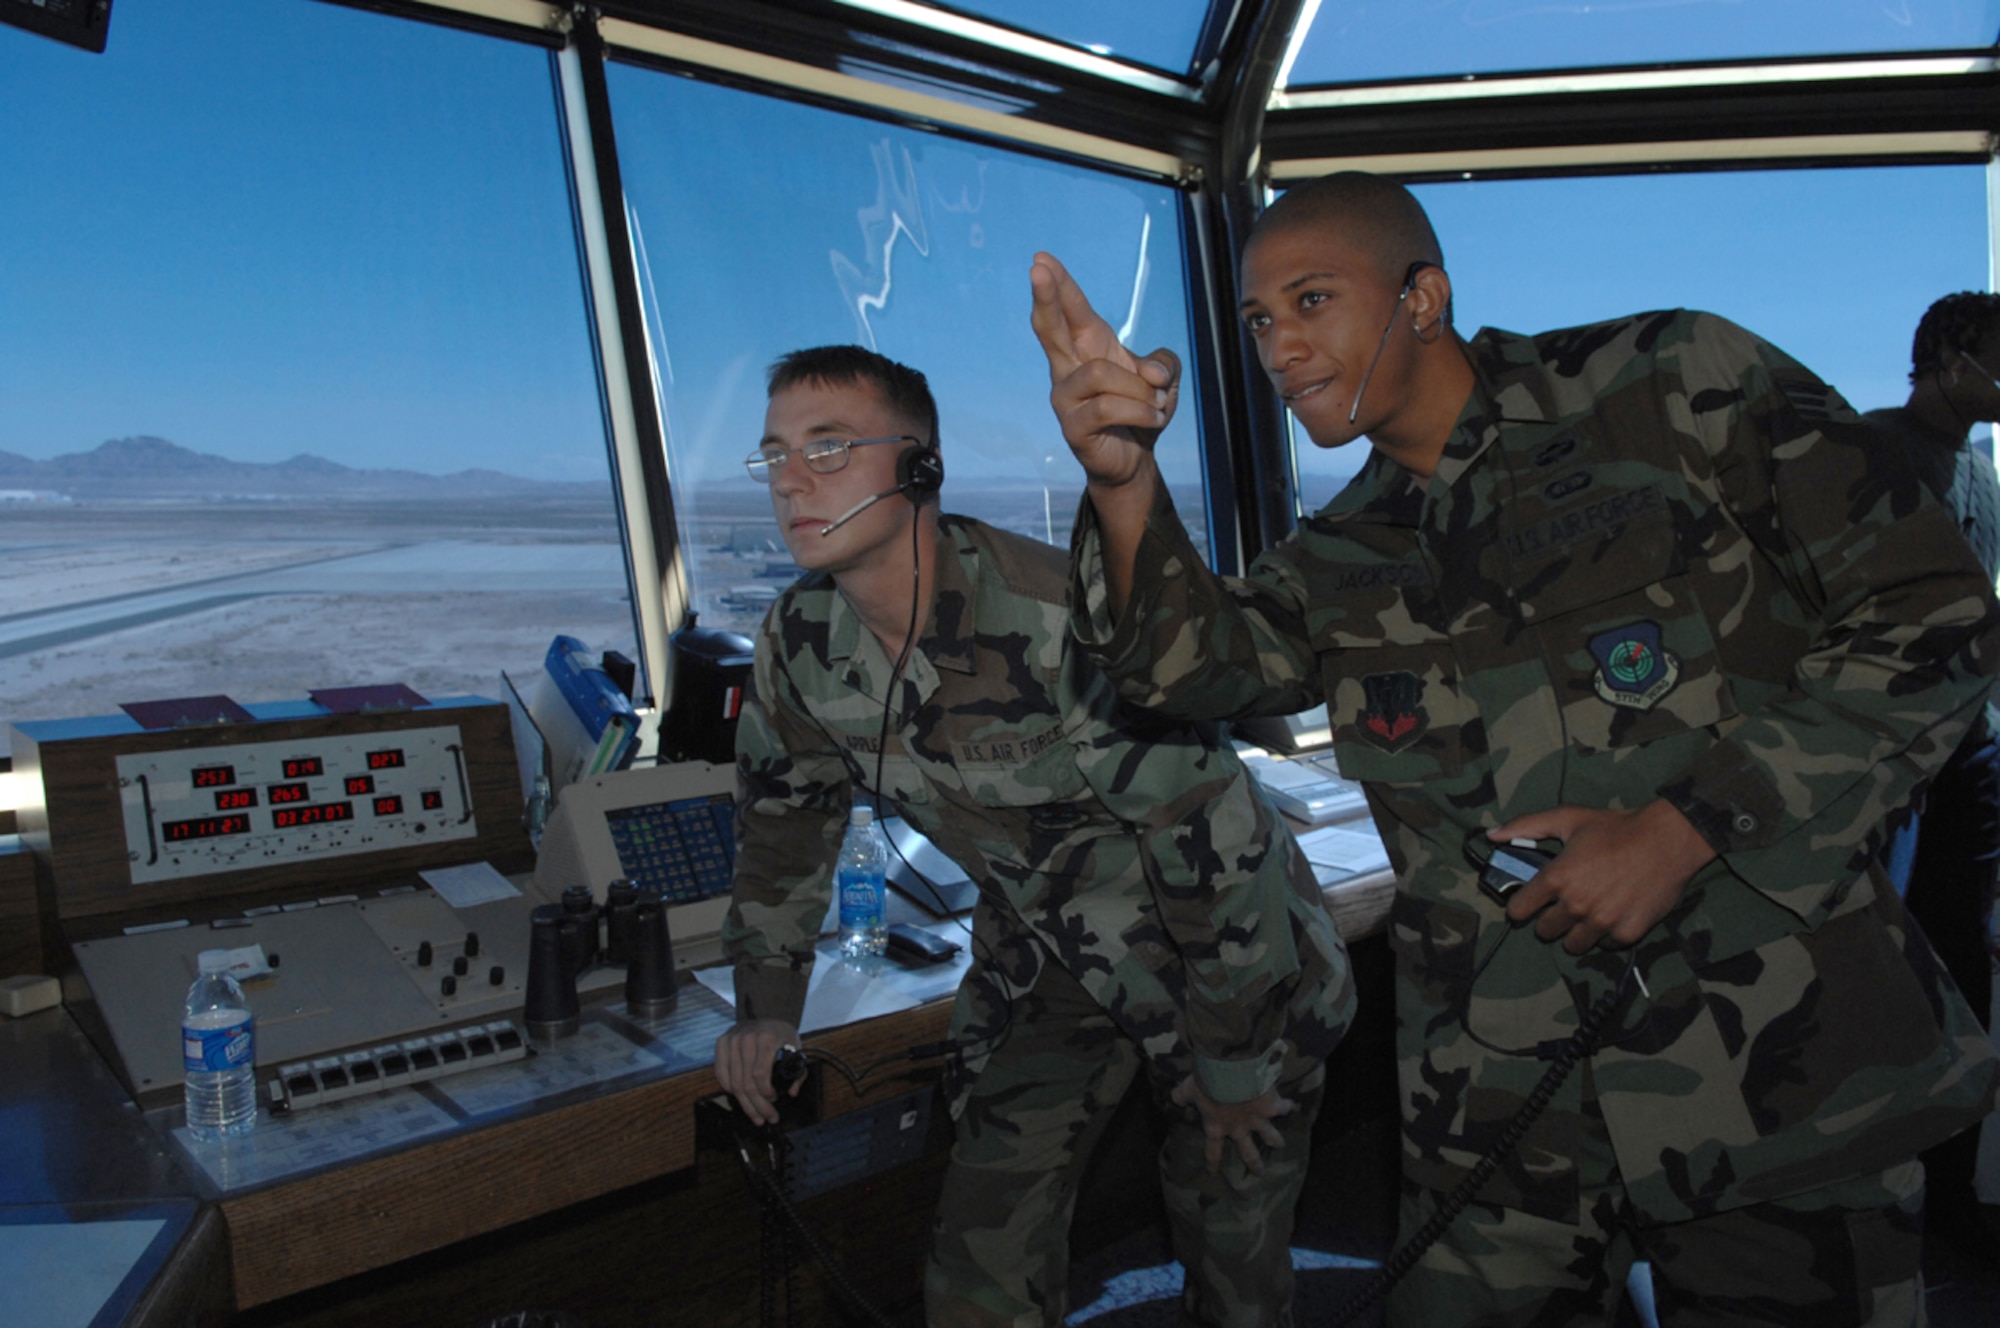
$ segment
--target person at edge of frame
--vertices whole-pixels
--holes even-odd
[[[753,677],[738,729],[738,848],[725,947],[734,962],[738,1021],[717,1043],[716,1076],[752,1120],[776,1120],[772,1061],[797,1033],[843,825],[855,797],[902,817],[977,883],[970,970],[957,991],[946,1084],[956,1131],[925,1274],[926,1321],[933,1325],[1058,1325],[1066,1315],[1068,1232],[1081,1167],[1135,1075],[1144,1074],[1168,1120],[1159,1169],[1175,1250],[1186,1269],[1183,1321],[1209,1326],[1290,1323],[1290,1234],[1328,1055],[1349,1025],[1355,1000],[1344,948],[1303,854],[1217,729],[1124,712],[1110,684],[1067,639],[1067,551],[938,510],[937,408],[922,374],[860,347],[794,351],[772,366],[764,437],[748,464],[765,475],[786,546],[806,573],[775,602],[757,636]]]
[[[1921,1322],[1922,1149],[1974,1123],[1993,1106],[2000,1061],[1881,873],[1884,824],[1944,761],[1985,702],[2000,637],[1992,587],[1922,483],[1884,460],[1839,394],[1776,348],[1714,315],[1674,309],[1529,337],[1490,329],[1465,342],[1451,326],[1452,286],[1427,216],[1406,188],[1359,172],[1296,187],[1262,214],[1241,256],[1240,315],[1271,381],[1315,445],[1372,444],[1358,477],[1237,580],[1215,577],[1183,536],[1147,445],[1175,409],[1179,366],[1169,352],[1134,358],[1053,256],[1035,257],[1033,323],[1050,361],[1053,409],[1088,479],[1073,542],[1073,630],[1132,703],[1188,720],[1328,707],[1341,771],[1362,782],[1399,879],[1388,934],[1395,957],[1404,1187],[1399,1229],[1406,1240],[1500,1138],[1591,1008],[1612,999],[1601,1035],[1471,1202],[1390,1295],[1390,1322],[1422,1327],[1609,1322],[1632,1261],[1649,1260],[1661,1324]],[[1478,860],[1515,838],[1560,855],[1502,902],[1481,889]]]
[[[2000,294],[1962,291],[1936,300],[1921,317],[1913,338],[1907,403],[1864,415],[1952,515],[1990,581],[2000,577],[2000,480],[1990,453],[1973,447],[1969,434],[1975,422],[2000,423],[2000,382],[1988,365],[2000,363]],[[1908,820],[1896,843],[1912,849],[1906,855],[1890,849],[1891,864],[1901,864],[1904,901],[1984,1027],[1991,1028],[1994,901],[2000,886],[2000,750],[1990,706],[1980,713],[1924,794],[1922,813]],[[1979,1203],[1974,1184],[1980,1131],[1968,1130],[1925,1152],[1927,1228],[1950,1230],[1985,1260],[2000,1260],[2000,1208]]]

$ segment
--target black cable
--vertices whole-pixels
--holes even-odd
[[[1451,1192],[1430,1219],[1386,1260],[1374,1279],[1344,1307],[1333,1323],[1333,1328],[1347,1328],[1385,1296],[1445,1232],[1516,1146],[1578,1063],[1592,1053],[1599,1028],[1625,996],[1636,973],[1636,954],[1617,983],[1600,997],[1586,1013],[1575,1034],[1562,1046],[1548,1069],[1495,1142]]]
[[[883,772],[896,688],[916,643],[922,602],[920,545],[922,501],[918,502],[912,514],[912,598],[908,628],[884,693],[882,722],[879,734],[874,787],[870,791],[876,825],[883,823]],[[920,881],[937,906],[936,912],[959,925],[973,945],[983,952],[989,967],[997,967],[997,957],[967,922],[952,917],[940,890],[909,860],[895,840],[884,832],[883,839],[916,880]],[[836,1056],[827,1055],[859,1093],[861,1079],[884,1065],[902,1060],[929,1059],[914,1053],[922,1048],[914,1048],[876,1063],[858,1075]],[[1012,1021],[1014,997],[1003,977],[1000,986],[1006,1004],[999,1029],[974,1043],[997,1043],[1004,1037]],[[962,1057],[968,1049],[949,1039],[940,1055]],[[984,890],[977,880],[972,880],[975,891],[984,897]],[[886,872],[883,887],[887,889]]]
[[[1004,1002],[1002,1017],[998,1028],[968,1045],[961,1045],[953,1038],[936,1045],[944,1049],[927,1055],[925,1046],[912,1047],[906,1052],[885,1058],[862,1072],[864,1076],[872,1070],[896,1061],[929,1059],[933,1055],[962,1057],[973,1049],[988,1045],[997,1046],[1005,1037],[1011,1026],[1015,1000],[1011,985],[998,970],[998,960],[992,948],[964,919],[951,916],[941,892],[906,855],[892,837],[887,837],[890,847],[915,879],[922,884],[937,906],[936,911],[960,928],[994,974]],[[968,879],[982,900],[986,899],[984,888],[968,874]]]
[[[1503,1046],[1484,1037],[1472,1026],[1470,1016],[1472,994],[1478,980],[1513,934],[1532,927],[1532,920],[1510,924],[1501,930],[1499,938],[1484,958],[1478,961],[1473,972],[1464,984],[1453,1016],[1458,1027],[1470,1041],[1481,1048],[1497,1055],[1551,1059],[1567,1045],[1544,1042],[1525,1047]],[[1640,1029],[1621,1034],[1617,1040],[1601,1043],[1591,1050],[1615,1049],[1627,1045]],[[1617,980],[1620,985],[1633,974],[1639,951],[1635,948],[1625,971]],[[1552,1045],[1557,1047],[1553,1053],[1547,1049]]]
[[[747,1179],[768,1210],[780,1214],[789,1228],[806,1246],[823,1268],[841,1299],[868,1323],[878,1328],[895,1328],[894,1324],[869,1302],[854,1285],[836,1256],[806,1224],[777,1180],[753,1162],[747,1147],[739,1144],[737,1151],[740,1165]]]
[[[910,614],[904,640],[894,663],[884,693],[882,722],[878,740],[876,769],[873,789],[869,790],[873,801],[874,818],[877,825],[881,823],[883,771],[895,690],[914,648],[921,610],[921,564],[920,547],[922,500],[920,496],[912,511],[912,593]]]
[[[888,737],[894,712],[895,688],[905,670],[916,641],[921,605],[921,501],[912,522],[912,602],[908,628],[883,695],[883,719],[879,730],[874,788],[862,790],[871,798],[878,826],[882,820],[882,787]],[[816,1046],[803,1046],[792,1054],[821,1061],[838,1070],[859,1097],[876,1091],[862,1086],[865,1078],[891,1063],[963,1056],[967,1049],[951,1038],[939,1043],[920,1044],[883,1058],[859,1071],[836,1053]],[[937,906],[936,912],[959,925],[976,948],[985,954],[989,966],[997,964],[992,949],[961,919],[949,918],[950,910],[938,888],[905,855],[892,836],[883,835],[890,848],[929,893]],[[1003,981],[1000,991],[1006,1003],[1000,1029],[970,1044],[975,1047],[1002,1039],[1011,1024],[1015,997]],[[781,655],[778,668],[790,678],[789,664]],[[984,898],[984,889],[973,880],[974,889]],[[786,1053],[779,1053],[782,1067]]]
[[[797,1280],[797,1251],[794,1236],[789,1224],[780,1224],[778,1235],[784,1278],[787,1328],[797,1328],[799,1315],[799,1292]],[[790,1155],[789,1141],[779,1136],[771,1152],[774,1168],[773,1178],[780,1194],[790,1187],[788,1167]],[[766,1216],[770,1216],[773,1210],[766,1208]]]
[[[759,1328],[777,1328],[776,1289],[781,1269],[788,1280],[790,1266],[789,1255],[781,1244],[781,1227],[774,1209],[765,1205],[760,1214],[759,1229]]]

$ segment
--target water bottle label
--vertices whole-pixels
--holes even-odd
[[[200,1029],[183,1026],[184,1070],[190,1072],[234,1070],[250,1066],[254,1058],[253,1023],[247,1014],[241,1021],[219,1028]]]
[[[881,921],[882,901],[880,879],[868,873],[856,872],[840,872],[838,878],[839,902],[842,925],[876,925]]]

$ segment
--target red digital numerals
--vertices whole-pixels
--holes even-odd
[[[273,810],[273,826],[278,829],[286,829],[318,824],[351,820],[353,816],[352,804],[345,802],[297,806]]]
[[[249,817],[240,815],[230,815],[164,822],[161,827],[163,838],[170,843],[248,833],[250,829]]]

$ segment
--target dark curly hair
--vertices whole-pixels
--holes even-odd
[[[1933,303],[1923,316],[1914,334],[1910,380],[1914,384],[1924,377],[1939,372],[1946,352],[1974,353],[1980,350],[1984,333],[2000,328],[2000,295],[1966,291],[1945,296]]]
[[[926,377],[920,372],[859,345],[832,345],[796,350],[779,357],[769,368],[767,394],[771,397],[801,383],[837,386],[865,383],[874,387],[893,412],[928,429],[927,443],[938,444],[938,410]]]

